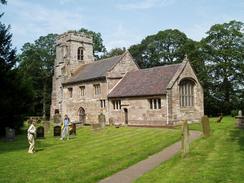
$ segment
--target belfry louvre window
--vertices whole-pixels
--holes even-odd
[[[118,110],[121,109],[121,100],[114,100],[112,101],[113,107],[114,110]]]
[[[101,93],[101,91],[100,84],[94,84],[94,94],[96,95],[100,95]]]
[[[161,109],[161,99],[159,98],[155,98],[153,99],[149,99],[150,110],[151,109]]]
[[[83,51],[83,48],[81,47],[79,47],[77,51],[77,58],[80,62],[81,61],[84,59]]]
[[[179,93],[180,91],[180,106],[183,107],[190,107],[194,106],[194,82],[190,80],[183,80],[180,84],[179,89],[180,89]]]

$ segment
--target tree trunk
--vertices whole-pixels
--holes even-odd
[[[43,98],[42,102],[43,104],[43,108],[42,112],[43,116],[42,115],[43,119],[46,119],[46,93],[47,85],[46,80],[44,80],[43,87]]]

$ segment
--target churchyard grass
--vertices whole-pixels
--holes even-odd
[[[48,137],[44,139],[37,140],[37,153],[33,154],[27,154],[28,146],[26,134],[18,135],[16,141],[10,142],[0,142],[0,182],[7,183],[17,182],[21,183],[25,182],[29,182],[33,183],[38,182],[49,182],[53,183],[58,182],[72,183],[77,182],[85,182],[83,183],[96,182],[139,161],[145,159],[149,156],[159,151],[180,139],[180,130],[157,128],[138,128],[120,127],[122,128],[107,127],[103,129],[95,131],[86,126],[77,130],[77,136],[68,140],[62,141],[58,138],[54,138],[51,131]]]
[[[166,183],[215,183],[219,182],[224,183],[244,183],[244,130],[239,129],[235,127],[235,119],[230,117],[224,117],[221,123],[215,123],[216,119],[210,119],[211,132],[211,136],[207,138],[202,138],[195,141],[190,145],[190,152],[188,156],[182,159],[179,153],[174,157],[168,161],[162,164],[157,168],[147,173],[136,181],[138,183],[155,183],[159,182]],[[201,130],[201,124],[194,124],[190,125],[190,129]]]

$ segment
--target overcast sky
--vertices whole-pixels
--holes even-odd
[[[11,31],[13,34],[13,44],[19,50],[25,42],[32,42],[41,36],[45,36],[49,33],[56,33],[60,34],[66,31],[71,30],[78,29],[82,27],[101,33],[105,45],[108,50],[117,47],[128,47],[133,44],[139,43],[144,38],[148,35],[157,33],[158,31],[173,28],[178,29],[187,34],[188,37],[194,40],[200,40],[213,24],[227,22],[234,19],[244,22],[244,0],[8,0],[7,6],[0,5],[2,12],[6,12],[0,21],[11,25]]]

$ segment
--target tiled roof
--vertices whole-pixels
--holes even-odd
[[[179,68],[180,68],[181,64],[174,64],[172,65],[162,66],[139,70],[137,71],[128,72],[125,76],[111,92],[109,93],[108,97],[123,97],[142,96],[146,96],[159,95],[166,94],[167,85],[173,77]]]
[[[77,70],[74,75],[63,83],[64,84],[69,84],[78,82],[91,80],[101,78],[106,77],[106,73],[110,70],[123,58],[124,54],[121,55],[101,60],[95,61],[92,63],[83,65],[78,69]]]

